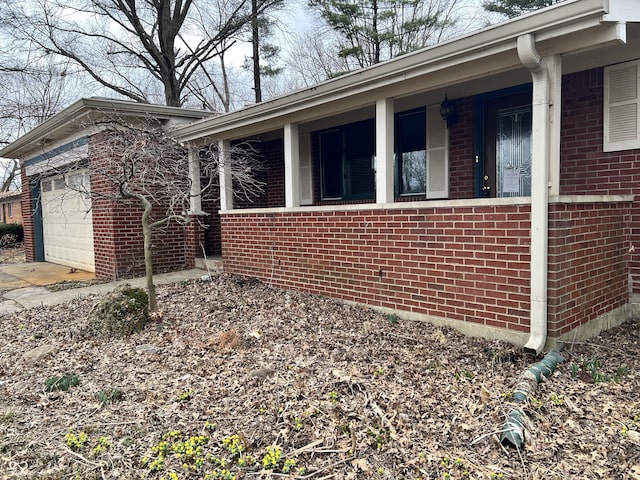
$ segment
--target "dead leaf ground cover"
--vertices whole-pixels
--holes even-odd
[[[510,393],[519,374],[535,361],[508,344],[464,337],[452,330],[397,318],[315,296],[273,289],[258,281],[221,275],[208,282],[196,281],[158,287],[163,313],[139,333],[120,340],[91,336],[85,319],[98,298],[86,298],[55,307],[32,309],[0,318],[0,479],[157,479],[306,478],[439,479],[443,478],[640,479],[639,322],[632,321],[588,342],[565,346],[566,361],[536,391],[525,407],[530,417],[528,442],[522,451],[501,447],[497,437],[510,407]],[[79,383],[66,391],[46,388],[47,380],[76,375]],[[54,352],[34,362],[24,355],[39,346],[49,346]]]

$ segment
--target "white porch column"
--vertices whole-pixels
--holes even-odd
[[[220,210],[233,210],[233,191],[231,169],[230,140],[221,140],[218,142],[219,154],[219,177],[220,199]]]
[[[542,63],[548,72],[549,80],[550,129],[549,148],[549,196],[557,196],[560,194],[560,144],[561,122],[561,105],[562,97],[561,92],[562,70],[562,60],[559,55],[555,55],[542,59]]]
[[[393,99],[381,99],[376,102],[376,160],[375,164],[376,168],[376,203],[382,204],[394,202],[394,160],[393,156],[394,146],[394,118]]]
[[[200,167],[199,152],[197,146],[192,142],[188,142],[188,149],[189,176],[190,180],[190,208],[189,215],[197,215],[202,214],[201,198]]]
[[[300,179],[299,130],[297,124],[288,123],[284,125],[284,149],[285,171],[285,205],[287,208],[300,207],[300,192],[299,183]]]

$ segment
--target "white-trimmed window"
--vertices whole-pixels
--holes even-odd
[[[626,150],[640,148],[640,60],[615,65],[604,68],[604,137],[603,148],[604,152]]]

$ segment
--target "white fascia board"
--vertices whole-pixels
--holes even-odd
[[[548,40],[572,32],[599,25],[609,8],[609,3],[626,0],[567,0],[524,16],[424,49],[285,95],[280,97],[211,119],[206,119],[176,130],[176,135],[182,140],[193,140],[209,136],[219,136],[243,127],[272,118],[281,118],[341,97],[347,97],[367,90],[373,91],[393,83],[398,83],[414,76],[498,54],[515,48],[517,36],[532,33]],[[452,82],[458,81],[452,77]]]
[[[620,22],[640,22],[640,5],[638,4],[638,0],[608,0],[608,13],[603,16],[603,21]]]
[[[158,105],[144,104],[136,102],[95,97],[79,99],[60,112],[34,128],[10,144],[0,151],[0,157],[11,158],[23,158],[35,148],[41,148],[42,139],[48,142],[60,140],[69,134],[63,130],[71,124],[77,124],[94,113],[98,116],[93,121],[110,114],[115,114],[125,117],[149,118],[163,120],[175,119],[200,120],[215,114],[211,112]]]

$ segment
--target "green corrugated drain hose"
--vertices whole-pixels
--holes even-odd
[[[527,369],[520,377],[512,395],[513,400],[519,404],[524,404],[528,396],[543,379],[549,377],[553,372],[559,363],[563,362],[564,358],[556,351],[550,351],[544,358]],[[524,425],[526,418],[526,414],[522,408],[518,406],[513,408],[507,416],[502,431],[500,440],[503,445],[510,445],[520,449],[524,443],[525,439],[524,430]]]

